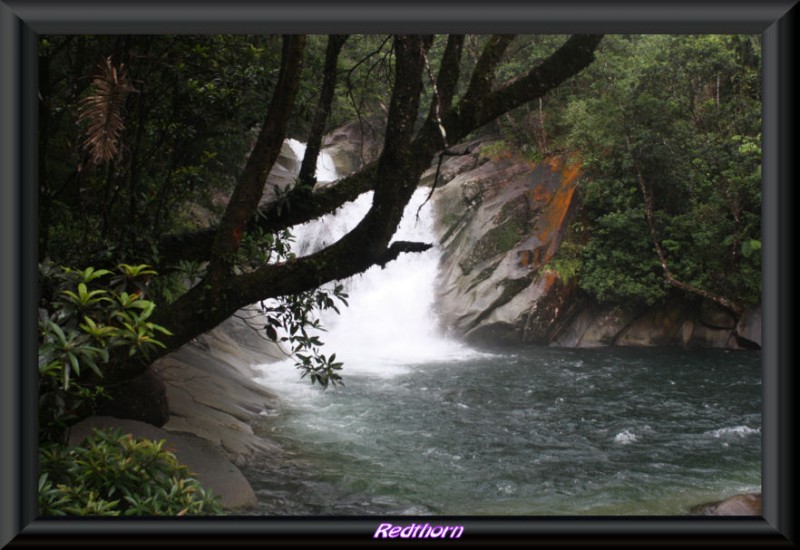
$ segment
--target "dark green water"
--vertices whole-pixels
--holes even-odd
[[[470,353],[448,361],[422,364],[363,364],[344,369],[346,386],[322,391],[301,380],[290,366],[266,366],[264,383],[281,394],[285,406],[278,416],[263,417],[254,429],[285,447],[285,457],[271,458],[245,471],[259,497],[258,515],[598,515],[683,515],[693,505],[761,488],[761,353],[711,350],[620,349],[576,350],[533,348],[511,353],[493,355]]]

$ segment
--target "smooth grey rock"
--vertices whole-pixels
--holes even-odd
[[[564,347],[568,348],[583,347],[595,347],[591,344],[587,345],[582,344],[584,336],[596,319],[596,314],[592,308],[586,307],[577,313],[570,324],[549,344],[554,347]]]
[[[760,348],[762,344],[762,321],[761,304],[745,311],[736,327],[736,334],[742,347],[755,347]]]
[[[731,329],[717,328],[713,328],[701,323],[697,323],[688,344],[689,347],[718,348],[738,348],[734,334]]]
[[[358,120],[345,124],[330,131],[323,138],[321,146],[332,158],[339,174],[346,175],[356,171],[365,165],[377,159],[382,149],[384,141],[385,121],[377,119]]]
[[[443,251],[437,290],[437,311],[444,329],[474,345],[486,346],[528,343],[547,344],[565,329],[575,310],[568,302],[574,288],[564,283],[556,273],[541,271],[557,251],[573,213],[577,168],[568,157],[555,157],[536,165],[503,154],[480,163],[481,155],[477,164],[452,161],[447,168],[466,170],[457,174],[434,194],[434,207],[437,218],[436,232]]]
[[[581,347],[597,347],[614,345],[618,335],[642,313],[643,308],[635,306],[621,307],[623,306],[607,306],[599,308],[597,313],[592,322],[583,335],[580,343]]]
[[[681,338],[681,329],[689,309],[686,304],[679,302],[674,302],[664,305],[653,307],[635,320],[618,335],[614,344],[622,346],[667,346],[679,342]]]
[[[255,435],[250,424],[259,413],[273,411],[278,405],[276,397],[239,371],[235,361],[226,362],[190,344],[156,362],[153,367],[165,383],[170,411],[170,420],[163,426],[166,431],[189,433],[208,440],[218,446],[235,464],[243,464],[259,453],[279,451],[277,446]]]

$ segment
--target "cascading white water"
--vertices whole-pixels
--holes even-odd
[[[320,318],[326,331],[320,335],[325,345],[323,352],[328,355],[332,353],[345,364],[344,375],[352,373],[388,376],[406,371],[403,366],[422,362],[451,361],[472,355],[472,351],[440,335],[434,308],[434,295],[440,250],[436,247],[422,253],[405,253],[382,269],[376,266],[343,282],[347,293],[349,306],[340,308],[340,316],[332,311],[323,312]],[[296,241],[293,245],[294,252],[301,258],[330,245],[351,230],[365,215],[372,203],[372,193],[368,192],[333,213],[293,229]],[[418,189],[406,209],[394,239],[435,243],[434,222],[431,202],[426,202],[430,189]],[[337,177],[332,159],[321,153],[316,176],[333,180]],[[264,368],[267,385],[274,385],[275,376],[292,364],[291,360],[282,365],[271,365]],[[298,158],[302,158],[305,148],[302,143],[289,141]],[[291,376],[297,379],[297,372],[293,370]]]
[[[325,151],[321,150],[318,156],[316,170],[316,177],[318,182],[323,183],[327,183],[335,181],[338,177],[333,158]],[[294,153],[301,163],[305,155],[306,145],[299,141],[294,139],[288,139],[286,142]]]
[[[404,254],[383,269],[377,266],[348,280],[349,306],[339,315],[325,315],[323,321],[330,331],[323,337],[327,345],[348,365],[359,371],[379,371],[387,366],[456,359],[466,353],[463,347],[440,336],[434,309],[434,290],[440,251],[435,247],[427,252]],[[338,238],[343,230],[348,230],[360,220],[369,208],[372,194],[368,193],[344,208],[332,219],[322,219],[298,232],[298,239],[309,239],[320,245],[325,241]],[[429,190],[419,188],[407,207],[395,239],[434,242],[433,221],[430,203],[425,204],[417,217],[417,212],[426,200]],[[339,226],[336,217],[343,223]]]
[[[292,360],[263,366],[260,381],[283,397],[284,412],[254,423],[254,430],[279,442],[288,451],[280,461],[269,455],[246,473],[259,497],[259,515],[362,515],[401,516],[438,515],[685,515],[689,505],[716,500],[736,493],[761,491],[761,372],[758,356],[712,351],[611,349],[567,350],[533,347],[489,354],[470,351],[439,337],[432,303],[439,253],[435,248],[421,254],[405,254],[382,269],[376,267],[346,282],[351,301],[341,316],[325,315],[324,354],[334,353],[344,362],[344,386],[323,390],[300,378]],[[355,226],[370,206],[371,196],[365,195],[332,215],[295,229],[298,255],[306,255],[331,243]],[[415,217],[429,190],[420,190],[410,202],[396,239],[433,242],[430,203]]]

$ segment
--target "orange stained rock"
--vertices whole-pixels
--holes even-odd
[[[544,291],[545,293],[549,291],[558,279],[558,274],[554,271],[547,270],[542,273],[542,279],[544,283]]]
[[[552,194],[545,186],[541,185],[537,185],[528,191],[529,195],[528,197],[531,205],[537,203],[541,203],[545,204],[551,200]]]
[[[517,253],[518,257],[519,264],[518,265],[522,267],[527,267],[533,264],[533,250],[522,250]]]
[[[564,166],[562,170],[562,185],[572,185],[581,173],[582,167],[582,160],[579,154],[573,152],[568,160],[568,161]]]
[[[546,160],[551,170],[556,173],[560,173],[560,182],[555,191],[550,191],[545,185],[539,184],[532,187],[526,192],[529,204],[532,209],[537,205],[544,205],[538,217],[535,233],[542,245],[533,250],[525,250],[518,252],[519,266],[526,267],[532,265],[536,267],[543,265],[550,260],[556,251],[556,246],[552,239],[561,232],[566,221],[567,214],[573,201],[577,178],[581,174],[583,162],[582,157],[579,153],[574,152],[565,157],[555,156]],[[548,289],[553,284],[555,274],[544,274],[548,278],[546,284]]]

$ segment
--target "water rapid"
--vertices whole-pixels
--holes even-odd
[[[533,347],[502,353],[478,353],[439,335],[434,308],[434,289],[439,253],[435,248],[423,254],[405,254],[382,270],[378,267],[346,281],[351,303],[340,315],[324,316],[326,353],[334,352],[344,362],[344,386],[323,390],[300,378],[291,361],[263,366],[258,380],[281,395],[283,406],[279,415],[264,417],[253,427],[257,433],[279,442],[287,452],[278,462],[268,458],[245,471],[259,497],[258,515],[596,515],[682,515],[690,506],[742,492],[761,490],[761,388],[760,353],[711,350],[639,349],[571,350]],[[298,253],[304,256],[326,245],[354,226],[371,205],[368,193],[331,216],[296,229]],[[430,203],[418,211],[429,191],[422,189],[413,197],[396,239],[430,241],[433,237]]]

